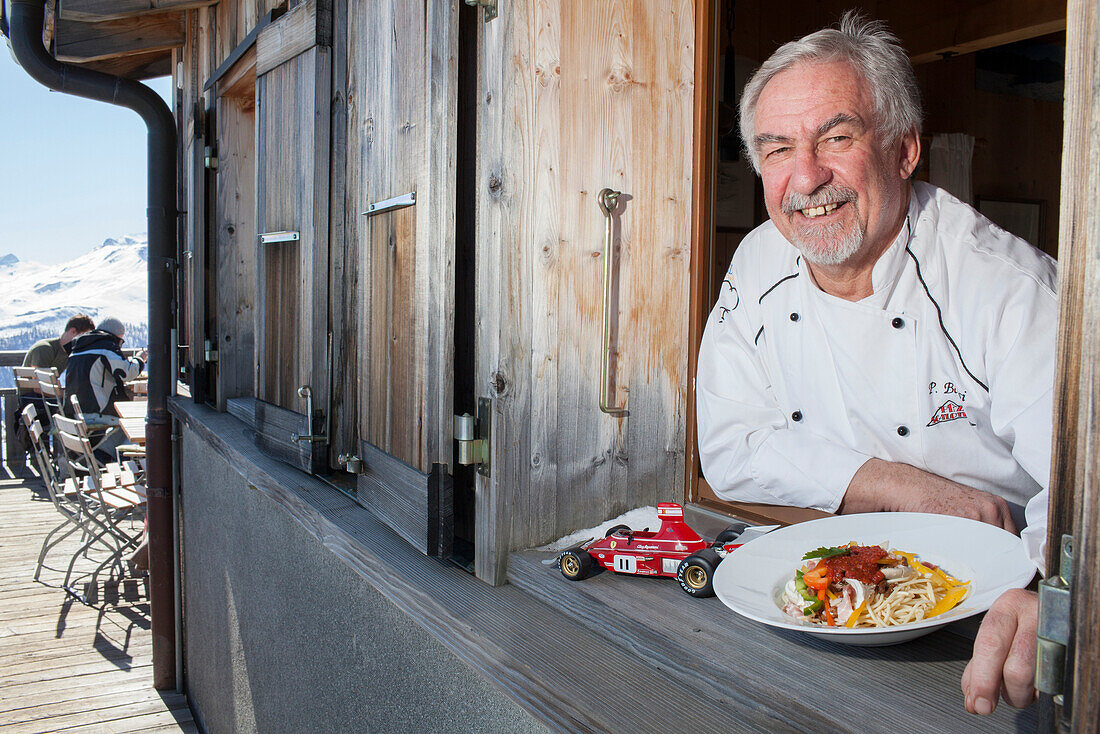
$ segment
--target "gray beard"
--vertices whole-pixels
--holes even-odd
[[[843,264],[858,252],[862,246],[865,238],[865,232],[857,224],[851,231],[843,231],[838,222],[835,232],[818,228],[812,237],[803,237],[801,232],[796,232],[792,243],[810,263],[825,266],[833,266]]]
[[[845,231],[841,222],[825,227],[808,225],[805,229],[805,237],[801,231],[794,232],[792,243],[809,262],[819,265],[830,266],[842,264],[858,252],[863,244],[866,233],[858,219],[852,231]],[[800,209],[806,209],[833,202],[844,202],[854,207],[858,197],[855,191],[845,186],[826,184],[809,196],[792,192],[787,195],[782,204],[782,211],[789,215]]]

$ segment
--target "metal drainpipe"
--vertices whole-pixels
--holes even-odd
[[[176,246],[176,128],[171,110],[155,92],[138,82],[59,62],[43,46],[44,0],[10,0],[9,38],[16,60],[32,78],[52,90],[118,105],[136,111],[148,127],[148,226],[149,370],[147,433],[147,513],[149,532],[149,590],[153,644],[153,684],[156,689],[176,688],[175,602],[174,597],[171,477],[171,420],[166,406],[171,384],[169,335],[173,322],[172,309]]]

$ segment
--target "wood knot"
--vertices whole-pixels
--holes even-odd
[[[227,227],[227,232],[230,236],[231,235],[235,234],[235,228],[232,224]]]
[[[490,176],[488,183],[488,186],[491,193],[495,194],[499,194],[502,187],[502,180],[495,174]]]
[[[503,395],[508,386],[506,378],[500,371],[492,373],[490,380],[490,387],[495,396],[499,397],[499,396]]]

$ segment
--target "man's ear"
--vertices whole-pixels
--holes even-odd
[[[902,179],[909,179],[919,164],[921,149],[921,144],[919,135],[915,127],[901,137],[899,149],[899,172]]]

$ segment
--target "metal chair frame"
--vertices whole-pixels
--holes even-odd
[[[66,453],[75,454],[75,462],[88,468],[89,472],[84,476],[79,496],[83,498],[85,510],[85,526],[89,537],[71,560],[66,575],[65,590],[85,604],[89,603],[84,595],[73,589],[70,584],[73,568],[78,557],[85,554],[96,543],[104,544],[111,550],[110,554],[91,574],[93,585],[97,580],[99,573],[109,566],[117,566],[120,578],[124,573],[123,555],[140,544],[141,532],[129,533],[123,524],[143,520],[145,506],[145,487],[137,483],[133,474],[116,464],[101,467],[94,456],[92,445],[87,434],[87,428],[82,422],[57,415],[55,419],[61,444]]]

